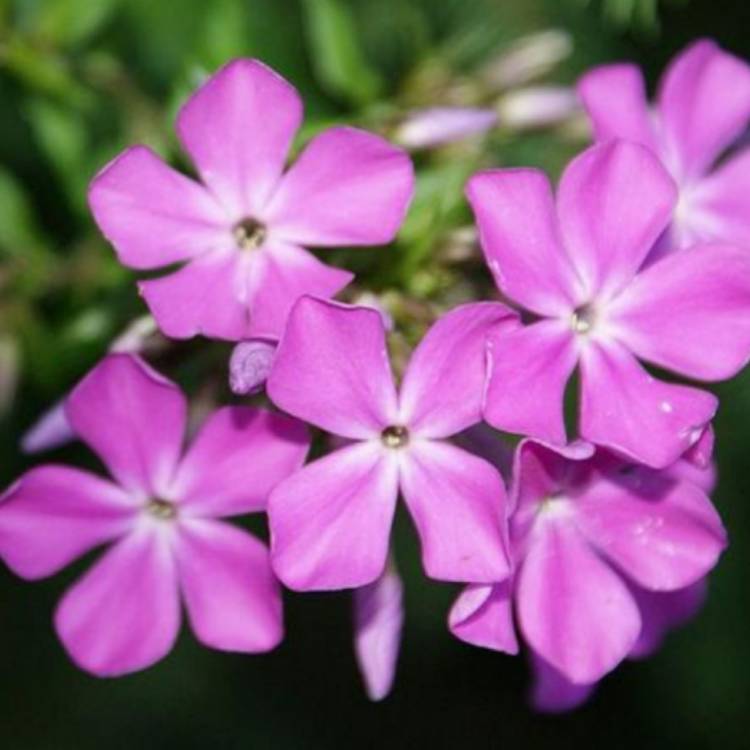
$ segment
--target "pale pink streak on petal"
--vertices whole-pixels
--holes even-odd
[[[177,131],[180,140],[207,186],[237,220],[250,216],[258,217],[281,175],[289,147],[302,119],[302,102],[295,88],[275,72],[257,60],[237,58],[212,75],[188,100],[178,114]]]
[[[334,127],[313,138],[282,179],[263,216],[278,237],[288,242],[305,246],[378,245],[390,242],[400,227],[412,196],[414,184],[413,168],[409,158],[404,152],[376,135],[350,127]]]
[[[271,534],[272,564],[277,575],[288,587],[297,590],[329,590],[358,587],[372,582],[383,572],[388,550],[390,531],[398,493],[398,466],[379,444],[358,443],[334,452],[310,464],[276,487],[270,498],[268,509]]]
[[[230,222],[220,205],[202,186],[169,167],[146,146],[135,146],[126,150],[101,170],[91,183],[88,199],[94,217],[101,231],[114,247],[123,265],[138,269],[153,269],[198,256],[210,251],[231,246]]]
[[[699,437],[704,426],[714,417],[718,404],[716,397],[705,391],[686,386],[663,382],[650,375],[627,350],[616,344],[609,344],[606,348],[593,344],[587,347],[581,360],[581,404],[580,431],[582,436],[593,443],[607,447],[627,457],[656,468],[664,468],[679,458]]]
[[[618,63],[597,67],[586,73],[577,83],[577,90],[582,103],[590,119],[597,141],[606,141],[618,138],[640,143],[656,151],[655,129],[647,98],[643,76],[639,68],[632,64]]]
[[[507,546],[506,511],[506,493],[500,474],[492,465],[482,459],[445,442],[416,440],[404,450],[401,460],[401,490],[421,540],[423,565],[428,576],[439,580],[480,583],[501,581],[511,573]]]
[[[266,244],[257,259],[258,265],[257,276],[251,291],[252,305],[249,331],[251,336],[280,337],[294,303],[304,294],[324,298],[331,298],[350,283],[354,276],[351,272],[324,264],[305,249],[275,241]]]
[[[508,580],[494,585],[472,584],[464,588],[455,601],[450,611],[448,620],[450,629],[454,636],[465,642],[473,645],[514,655],[518,653],[519,648],[514,625],[511,598],[511,582]]]
[[[666,71],[661,82],[658,103],[666,158],[679,179],[698,176],[739,136],[750,118],[750,68],[743,60],[721,50],[713,41],[702,39],[693,43],[677,56]]]
[[[293,418],[251,407],[222,407],[211,414],[201,427],[180,465],[171,490],[188,514],[211,517],[223,517],[264,510],[270,493],[277,484],[302,467],[309,447],[310,437],[304,424]]]
[[[511,331],[503,331],[490,337],[490,376],[484,408],[484,418],[495,427],[504,431],[529,435],[561,444],[566,440],[563,407],[565,388],[575,368],[578,357],[572,331],[565,321],[543,320]]]
[[[190,262],[175,272],[157,279],[139,282],[139,290],[163,333],[171,338],[184,339],[199,335],[233,341],[241,340],[250,336],[250,287],[253,276],[257,271],[257,258],[240,255],[240,251],[234,249],[228,252],[213,253]]]
[[[498,287],[512,300],[541,315],[558,315],[570,310],[576,305],[578,283],[572,266],[561,245],[552,191],[548,178],[542,172],[531,169],[506,169],[481,172],[469,179],[466,191],[477,221],[480,239],[486,260]]]
[[[609,323],[616,329],[618,338],[638,357],[681,374],[704,380],[722,380],[734,376],[750,359],[750,252],[744,249],[718,245],[700,245],[665,257],[638,275],[608,311]]]
[[[563,173],[558,192],[558,206],[561,230],[565,246],[589,294],[607,297],[617,293],[630,282],[659,236],[668,225],[677,197],[675,184],[654,155],[644,146],[624,141],[614,141],[593,146],[574,159]]]
[[[388,695],[393,685],[400,647],[404,616],[403,601],[403,584],[393,565],[387,565],[382,575],[372,584],[353,590],[355,623],[354,644],[357,661],[369,700],[380,701]]]
[[[618,574],[598,557],[588,544],[566,519],[542,519],[543,528],[537,528],[518,575],[517,586],[517,607],[520,629],[531,648],[569,680],[577,684],[592,684],[613,669],[628,653],[637,639],[641,626],[640,618],[635,601]]]
[[[716,564],[727,543],[725,530],[717,513],[702,490],[690,482],[676,481],[664,473],[637,467],[617,477],[606,477],[591,483],[576,499],[576,525],[594,547],[628,577],[641,586],[653,591],[671,591],[690,585],[707,574]]]
[[[487,376],[488,335],[510,330],[518,325],[517,315],[505,305],[487,302],[461,305],[445,314],[431,327],[413,353],[403,378],[400,393],[400,420],[413,433],[432,438],[448,437],[482,420],[481,411]]]
[[[76,434],[97,453],[119,483],[127,489],[159,495],[165,491],[174,474],[181,453],[186,421],[187,404],[185,397],[175,384],[159,375],[137,356],[126,354],[110,354],[86,375],[70,394],[66,403],[66,415]]]
[[[587,701],[596,688],[596,683],[590,684],[575,684],[566,679],[562,674],[537,655],[532,653],[533,680],[529,697],[530,703],[535,710],[546,713],[560,713],[578,708]]]
[[[178,575],[191,627],[198,640],[207,646],[226,651],[252,653],[268,651],[276,647],[283,637],[282,603],[280,587],[272,572],[266,547],[249,533],[222,522],[191,519],[180,525],[176,548]]]
[[[267,394],[279,408],[337,435],[357,439],[375,437],[387,426],[393,424],[397,416],[397,398],[391,372],[382,319],[379,313],[369,308],[347,306],[310,297],[302,297],[293,308],[267,382]]]
[[[143,530],[128,536],[113,547],[80,579],[64,595],[55,612],[55,628],[70,656],[77,666],[100,677],[120,676],[146,668],[163,658],[171,649],[178,634],[180,619],[177,574],[167,530],[157,529]]]
[[[0,497],[0,555],[4,561],[17,575],[29,579],[37,579],[53,574],[72,561],[97,546],[123,535],[130,527],[138,510],[132,498],[114,484],[90,473],[63,466],[45,465],[28,471]]]

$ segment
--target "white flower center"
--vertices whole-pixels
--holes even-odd
[[[575,310],[572,314],[570,320],[571,327],[575,333],[582,335],[589,334],[596,324],[597,317],[596,312],[591,305],[583,305]]]
[[[381,441],[386,447],[394,449],[401,448],[407,445],[409,440],[409,434],[406,427],[398,425],[392,425],[384,429],[381,434]]]
[[[150,499],[146,505],[146,511],[152,516],[160,520],[171,520],[175,518],[177,514],[177,508],[174,503],[161,499]]]
[[[262,223],[250,217],[248,217],[237,223],[232,230],[233,237],[239,249],[247,251],[256,249],[263,245],[267,236],[267,229]]]

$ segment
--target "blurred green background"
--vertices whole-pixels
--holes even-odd
[[[668,58],[696,36],[710,35],[736,54],[750,54],[750,5],[746,2],[627,0],[87,0],[0,0],[0,483],[4,486],[35,461],[22,456],[17,444],[22,431],[102,355],[112,337],[143,310],[129,271],[118,266],[86,211],[86,187],[93,173],[128,143],[147,142],[183,168],[171,128],[177,106],[204,75],[236,55],[258,56],[296,84],[306,101],[307,123],[299,141],[332,122],[352,122],[392,135],[408,108],[445,103],[493,103],[498,93],[476,89],[481,74],[520,37],[554,27],[571,35],[573,53],[542,76],[545,83],[570,84],[591,64],[620,59],[638,60],[653,85]],[[259,658],[228,655],[201,649],[186,632],[168,659],[142,674],[106,682],[80,673],[70,664],[51,630],[51,612],[59,595],[81,566],[42,583],[26,584],[0,569],[0,746],[5,750],[85,750],[97,748],[492,748],[541,747],[742,748],[750,746],[750,374],[720,387],[723,403],[717,424],[720,479],[716,499],[734,542],[714,575],[709,603],[693,624],[670,636],[660,654],[646,662],[626,664],[607,680],[587,707],[559,718],[536,715],[525,707],[525,661],[475,649],[451,639],[443,623],[455,590],[423,580],[409,523],[398,518],[395,554],[406,581],[407,618],[396,689],[384,703],[370,704],[362,691],[351,648],[350,595],[287,595],[288,638],[276,652]],[[415,156],[420,181],[413,210],[397,244],[389,250],[340,251],[333,259],[359,272],[358,285],[382,293],[409,343],[418,335],[433,309],[491,291],[488,276],[455,232],[470,219],[461,194],[464,178],[480,165],[530,164],[557,174],[566,159],[586,143],[575,125],[519,132],[502,125],[487,137]],[[229,345],[189,341],[162,351],[156,364],[203,401],[228,400],[224,369]],[[90,461],[78,447],[52,452],[53,460]]]

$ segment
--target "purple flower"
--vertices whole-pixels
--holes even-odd
[[[490,582],[505,578],[509,569],[503,535],[503,480],[492,465],[444,440],[479,421],[485,378],[486,337],[490,331],[514,327],[516,318],[504,305],[487,303],[464,305],[445,315],[433,326],[413,354],[397,394],[390,368],[382,317],[377,311],[303,297],[295,306],[280,344],[266,388],[270,397],[281,409],[348,440],[350,444],[312,463],[280,484],[269,497],[273,568],[284,583],[297,590],[357,587],[371,583],[383,573],[397,497],[400,489],[421,538],[424,565],[428,575],[442,580]]]
[[[717,398],[705,391],[656,379],[639,364],[638,359],[695,379],[713,381],[733,376],[750,357],[750,254],[735,247],[715,244],[698,246],[642,266],[652,246],[669,221],[676,196],[673,182],[650,152],[640,145],[617,141],[591,147],[571,162],[561,178],[556,205],[546,176],[534,169],[491,170],[474,175],[468,183],[468,195],[478,222],[481,243],[498,287],[506,296],[529,312],[529,324],[509,333],[493,347],[491,376],[484,415],[492,426],[564,445],[566,438],[562,407],[565,388],[576,366],[580,369],[580,433],[583,438],[655,467],[669,466],[697,439],[717,408]]]
[[[253,408],[233,407],[219,409],[208,418],[184,455],[182,447],[186,418],[186,400],[178,388],[131,355],[109,355],[73,390],[66,403],[67,416],[76,434],[98,455],[110,471],[113,481],[68,466],[48,465],[32,469],[6,492],[0,502],[0,556],[15,573],[27,579],[44,578],[103,543],[112,545],[93,566],[62,598],[55,615],[55,627],[70,656],[80,667],[100,676],[120,675],[150,666],[169,652],[178,633],[182,598],[195,636],[206,645],[228,651],[263,652],[279,644],[283,631],[280,593],[264,545],[248,533],[218,519],[264,509],[269,492],[277,482],[301,466],[310,442],[305,427],[295,420]]]
[[[718,158],[742,134],[750,118],[750,65],[722,50],[711,40],[700,40],[693,43],[673,60],[663,76],[653,111],[648,106],[642,74],[637,66],[629,64],[606,65],[593,69],[581,79],[577,90],[589,115],[597,140],[623,138],[646,145],[659,155],[679,186],[680,194],[667,245],[685,247],[697,241],[721,241],[750,247],[750,151],[744,149],[715,168]]]
[[[585,699],[592,685],[628,656],[641,656],[654,650],[668,628],[686,619],[699,606],[696,597],[700,582],[716,563],[727,542],[723,526],[703,488],[673,472],[629,464],[580,441],[560,449],[528,439],[517,448],[511,497],[510,535],[514,570],[513,578],[493,586],[468,586],[456,601],[448,621],[455,636],[474,644],[510,653],[519,651],[513,617],[535,660],[539,681],[535,702],[548,710],[567,708]],[[563,689],[570,682],[572,692]]]
[[[96,221],[117,252],[121,263],[136,269],[156,269],[183,262],[182,269],[158,279],[140,282],[141,292],[164,333],[178,339],[200,334],[231,340],[279,336],[292,303],[305,292],[327,297],[336,293],[352,279],[351,273],[322,264],[302,246],[376,245],[391,242],[402,221],[413,190],[413,170],[407,155],[378,137],[350,127],[334,127],[313,138],[293,167],[283,174],[288,148],[302,120],[302,103],[294,87],[257,60],[238,59],[219,70],[185,103],[178,116],[176,133],[202,179],[203,185],[172,170],[145,146],[131,147],[106,167],[92,182],[89,199]]]

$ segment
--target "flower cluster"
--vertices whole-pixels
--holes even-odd
[[[41,465],[21,477],[0,499],[0,558],[24,579],[45,578],[94,548],[109,547],[63,597],[55,614],[55,629],[75,664],[96,675],[113,677],[145,668],[168,654],[178,634],[182,602],[197,640],[216,649],[252,653],[270,650],[284,637],[280,582],[297,591],[354,589],[356,652],[370,698],[384,698],[393,681],[403,619],[403,592],[388,539],[400,496],[417,532],[426,576],[464,585],[448,616],[451,633],[467,643],[515,655],[524,643],[536,675],[531,700],[540,710],[563,711],[584,702],[598,681],[625,659],[653,652],[669,629],[692,617],[704,599],[707,579],[728,541],[709,496],[715,484],[712,421],[719,401],[699,384],[733,377],[750,356],[750,155],[733,147],[750,119],[750,66],[704,40],[681,53],[666,73],[655,108],[649,111],[640,74],[630,65],[606,66],[584,75],[578,91],[598,141],[569,163],[556,189],[535,169],[487,169],[470,178],[466,191],[499,300],[464,303],[436,319],[403,368],[392,369],[386,315],[372,307],[332,301],[353,275],[321,263],[307,248],[388,244],[407,213],[415,179],[408,154],[372,133],[336,126],[313,137],[290,168],[284,165],[303,110],[293,86],[256,60],[234,60],[215,74],[188,100],[178,115],[177,134],[201,181],[181,175],[144,146],[129,148],[94,177],[89,197],[93,217],[125,266],[135,269],[175,268],[140,283],[140,292],[163,335],[179,339],[197,335],[237,342],[230,364],[233,391],[244,395],[266,390],[266,406],[223,406],[190,428],[185,395],[144,361],[139,340],[115,346],[54,411],[55,435],[75,435],[100,458],[110,478],[62,465]],[[267,513],[270,546],[226,518]],[[308,424],[330,435],[329,451],[306,463],[311,440]]]

